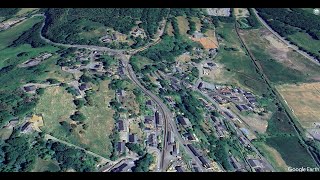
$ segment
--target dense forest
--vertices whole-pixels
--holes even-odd
[[[44,41],[40,38],[39,34],[41,27],[42,23],[40,22],[36,24],[33,27],[27,31],[24,32],[19,38],[15,40],[11,46],[16,47],[23,44],[29,44],[34,48],[41,47],[45,46],[45,45]]]
[[[21,8],[0,8],[0,17],[3,17],[8,18],[16,14],[20,9]]]
[[[117,31],[124,34],[128,34],[131,29],[135,26],[137,21],[141,21],[140,25],[146,32],[147,36],[152,38],[157,31],[159,24],[158,24],[168,13],[168,9],[163,8],[153,9],[155,8],[150,9],[146,8],[143,9],[139,8],[89,8],[91,9],[77,8],[72,9],[64,8],[65,9],[57,8],[51,8],[46,11],[46,25],[44,28],[45,35],[50,39],[56,42],[67,43],[77,43],[81,44],[86,43],[90,43],[89,41],[85,41],[76,35],[82,31],[80,25],[82,21],[87,20],[92,22],[101,23],[103,26],[112,28]],[[83,28],[90,29],[90,24]]]
[[[95,171],[95,164],[97,163],[97,159],[91,156],[87,155],[84,151],[73,148],[57,142],[43,140],[44,134],[35,134],[34,137],[29,137],[25,135],[19,135],[18,131],[15,131],[8,140],[2,141],[0,144],[0,172],[29,172],[34,168],[37,158],[57,161],[61,170],[65,171],[71,168],[72,169],[78,172],[82,172]]]
[[[257,8],[257,12],[258,11],[260,16],[265,20],[266,20],[269,25],[282,36],[286,36],[292,34],[298,30],[297,28],[301,29],[305,31],[315,39],[320,41],[320,18],[317,16],[313,14],[306,12],[301,9],[295,8],[290,9],[280,8]]]

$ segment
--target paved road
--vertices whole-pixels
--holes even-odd
[[[70,47],[87,49],[91,50],[104,51],[120,55],[121,59],[126,61],[127,67],[128,74],[130,79],[152,99],[159,105],[164,122],[164,143],[161,163],[160,167],[162,171],[165,169],[163,160],[167,149],[167,139],[166,137],[168,129],[168,122],[170,127],[174,132],[176,138],[185,150],[192,158],[197,165],[202,169],[201,163],[198,158],[194,156],[190,149],[184,146],[184,141],[178,131],[171,112],[161,100],[155,95],[149,91],[144,88],[136,78],[136,76],[133,71],[131,66],[127,63],[129,57],[124,54],[133,54],[146,49],[160,42],[161,40],[160,38],[164,32],[165,24],[163,25],[163,29],[160,30],[159,37],[154,40],[155,41],[143,47],[136,50],[129,51],[123,50],[116,50],[105,47],[86,45],[76,45],[57,43],[50,40],[46,38],[42,35],[43,28],[45,24],[45,20],[42,25],[41,29],[39,33],[41,39],[47,43],[55,45],[69,48]],[[37,14],[33,16],[42,16],[46,18],[44,14]],[[67,143],[70,145],[75,146],[69,143]],[[100,156],[97,153],[96,156]],[[84,149],[79,147],[77,148]],[[111,160],[105,159],[109,161]]]
[[[282,37],[269,26],[264,20],[260,17],[255,9],[253,9],[253,11],[260,22],[273,34],[284,43],[290,48],[291,48],[300,54],[313,62],[314,62],[319,65],[319,61],[315,58],[311,56],[305,52],[300,50],[299,49],[296,45],[291,44],[290,41],[285,40],[283,37]]]
[[[141,84],[137,79],[130,65],[127,66],[127,71],[130,79],[146,94],[160,107],[161,114],[165,123],[164,124],[164,131],[165,129],[164,136],[165,134],[164,141],[163,154],[164,154],[166,149],[167,147],[167,141],[166,134],[167,136],[168,126],[174,133],[175,139],[181,144],[184,149],[198,166],[202,169],[202,164],[199,159],[195,156],[193,154],[189,148],[185,146],[184,140],[182,138],[177,128],[171,112],[167,107],[162,101],[162,100],[148,90],[144,88]],[[164,155],[162,157],[161,165],[161,169],[164,170],[165,169],[164,164]]]

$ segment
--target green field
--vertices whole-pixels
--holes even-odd
[[[36,113],[42,114],[44,123],[44,127],[40,129],[47,133],[53,134],[53,135],[59,137],[57,138],[62,138],[65,140],[67,137],[67,133],[61,127],[59,123],[60,121],[69,120],[69,116],[72,115],[76,108],[76,107],[73,102],[73,98],[71,94],[67,93],[68,92],[61,87],[49,87],[51,88],[46,88],[44,94],[41,96],[39,101],[34,111]]]
[[[71,123],[70,115],[71,115],[77,110],[74,104],[72,95],[68,93],[60,87],[47,88],[44,95],[40,99],[34,112],[43,114],[44,124],[43,130],[47,133],[49,133],[55,137],[61,139],[92,151],[108,158],[110,155],[112,149],[112,145],[110,141],[109,136],[112,131],[114,122],[112,118],[113,114],[112,110],[108,107],[110,99],[113,98],[114,92],[108,89],[108,81],[101,82],[99,90],[94,94],[92,100],[94,102],[93,106],[83,106],[80,110],[86,118],[84,123],[88,125],[88,129],[83,130],[82,126],[78,125],[74,127],[72,133],[59,124],[60,121],[64,121]]]
[[[287,137],[277,136],[279,137],[273,137],[269,138],[268,137],[266,141],[267,145],[274,147],[281,155],[284,160],[285,160],[287,165],[293,167],[317,167],[311,156],[310,156],[305,148],[299,143],[299,139],[295,136]]]
[[[38,158],[37,157],[36,162],[34,166],[34,170],[33,168],[32,172],[56,172],[60,171],[60,168],[58,164],[52,160],[44,160],[40,158]]]
[[[0,50],[8,46],[16,39],[25,31],[32,27],[35,24],[42,21],[43,19],[43,17],[37,16],[28,19],[21,23],[21,24],[13,26],[12,28],[0,32]]]
[[[297,44],[298,44],[298,46],[302,47],[309,52],[316,53],[314,54],[320,55],[320,40],[316,40],[311,37],[311,36],[306,33],[301,32],[297,32],[292,35],[289,35],[288,38],[291,41]]]
[[[268,134],[273,135],[290,134],[295,134],[295,131],[292,125],[290,124],[289,123],[288,118],[285,114],[284,112],[280,112],[278,111],[274,113],[269,121],[267,131]]]
[[[276,84],[291,83],[307,82],[314,81],[313,79],[318,79],[320,76],[320,67],[316,66],[307,59],[303,57],[297,53],[291,50],[287,51],[287,52],[281,49],[283,47],[277,47],[274,45],[270,44],[263,34],[264,29],[263,28],[256,30],[251,30],[243,31],[242,37],[245,41],[250,50],[261,65],[264,73],[269,78],[271,82]]]
[[[267,89],[265,83],[261,80],[260,75],[256,73],[254,64],[251,62],[250,58],[246,54],[244,50],[241,46],[240,42],[237,36],[234,28],[234,24],[221,23],[220,27],[216,27],[216,33],[222,37],[220,44],[219,52],[215,60],[224,65],[225,66],[223,79],[228,79],[228,78],[232,81],[237,80],[236,84],[240,83],[241,85],[246,87],[252,90],[256,93],[261,95],[261,94],[265,93],[266,89]],[[237,51],[230,50],[226,50],[225,47],[232,47],[237,49]]]
[[[15,67],[8,72],[2,75],[1,74],[0,83],[3,84],[2,89],[5,90],[10,90],[15,89],[28,82],[32,80],[40,81],[44,81],[48,78],[53,78],[58,79],[62,81],[66,81],[71,79],[72,75],[61,70],[60,67],[55,64],[57,60],[57,56],[54,56],[42,62],[38,65],[31,68],[21,68],[16,66],[16,65],[24,62],[30,58],[34,57],[38,55],[43,52],[54,52],[59,49],[51,46],[47,46],[40,48],[33,48],[29,45],[22,45],[16,48],[7,48],[0,51],[0,57],[4,59],[0,63],[1,67],[5,67],[11,65]],[[16,55],[22,52],[27,52],[29,55],[25,57],[17,57]]]
[[[286,172],[288,171],[288,167],[284,161],[279,153],[274,149],[269,146],[267,146],[265,142],[253,142],[254,146],[258,148],[263,153],[262,155],[266,157],[274,168],[278,171],[276,172]]]
[[[13,128],[12,127],[10,128],[4,128],[0,129],[0,138],[1,140],[5,140],[9,139],[11,135],[13,132]]]

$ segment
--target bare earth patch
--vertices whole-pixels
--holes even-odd
[[[292,111],[298,118],[300,122],[301,125],[305,128],[314,128],[316,125],[316,123],[320,124],[320,113],[319,109],[320,105],[320,83],[316,82],[318,83],[305,83],[297,85],[293,84],[289,84],[278,86],[277,87],[278,90]]]
[[[185,19],[187,18],[183,16],[180,16],[176,17],[176,18],[178,22],[178,25],[179,31],[181,35],[187,35],[187,31],[190,30],[189,25],[189,23],[187,19]]]
[[[247,18],[245,17],[249,17],[250,14],[247,8],[234,8],[234,12],[237,19],[242,17]]]

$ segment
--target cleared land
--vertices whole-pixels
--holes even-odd
[[[21,8],[19,12],[17,14],[18,16],[23,15],[25,14],[39,9],[40,8]]]
[[[281,156],[281,154],[273,148],[269,146],[262,142],[258,142],[253,144],[256,146],[264,152],[264,156],[266,156],[269,160],[273,167],[274,167],[280,171],[278,172],[287,172],[288,170],[288,166]]]
[[[57,162],[55,162],[52,160],[44,160],[40,158],[38,158],[37,157],[36,162],[34,166],[34,170],[33,168],[32,172],[56,172],[60,171],[60,168]]]
[[[318,83],[305,83],[297,85],[285,85],[277,86],[278,91],[280,92],[282,96],[288,104],[293,111],[293,112],[298,118],[301,124],[304,128],[311,128],[315,127],[315,123],[320,123],[320,113],[319,109],[320,105],[320,83],[316,82]]]
[[[192,17],[191,19],[196,25],[196,31],[199,31],[200,32],[202,26],[201,21],[198,17]]]
[[[281,42],[273,35],[269,31],[264,28],[262,28],[255,30],[247,30],[245,31],[241,30],[240,33],[242,37],[245,41],[252,52],[261,65],[264,72],[273,83],[279,84],[286,83],[310,82],[320,79],[320,66],[314,64],[314,62],[307,59],[290,49]]]
[[[170,22],[168,23],[167,24],[167,33],[169,36],[173,36],[174,34],[173,35],[174,30],[171,22]]]
[[[234,8],[234,13],[237,19],[242,17],[247,18],[245,17],[249,17],[250,14],[247,8]]]
[[[5,127],[1,129],[0,130],[0,138],[1,140],[5,140],[9,139],[13,131],[13,127],[11,126],[7,127]]]
[[[180,16],[176,17],[178,23],[179,33],[182,35],[187,35],[187,31],[190,30],[189,25],[189,23],[187,19],[185,19],[187,18],[183,16]]]
[[[114,92],[108,89],[109,81],[104,81],[100,83],[99,90],[92,95],[93,106],[83,106],[80,110],[86,118],[85,122],[88,126],[85,131],[81,125],[76,125],[76,123],[69,118],[76,110],[76,108],[74,104],[72,95],[68,93],[60,87],[56,87],[48,88],[40,99],[35,111],[37,113],[41,113],[43,116],[44,124],[43,131],[51,134],[55,137],[84,148],[87,148],[91,151],[103,156],[108,157],[110,156],[112,145],[110,141],[109,136],[114,126],[113,111],[108,107],[110,100],[114,97]],[[65,120],[72,128],[72,133],[58,123]]]

